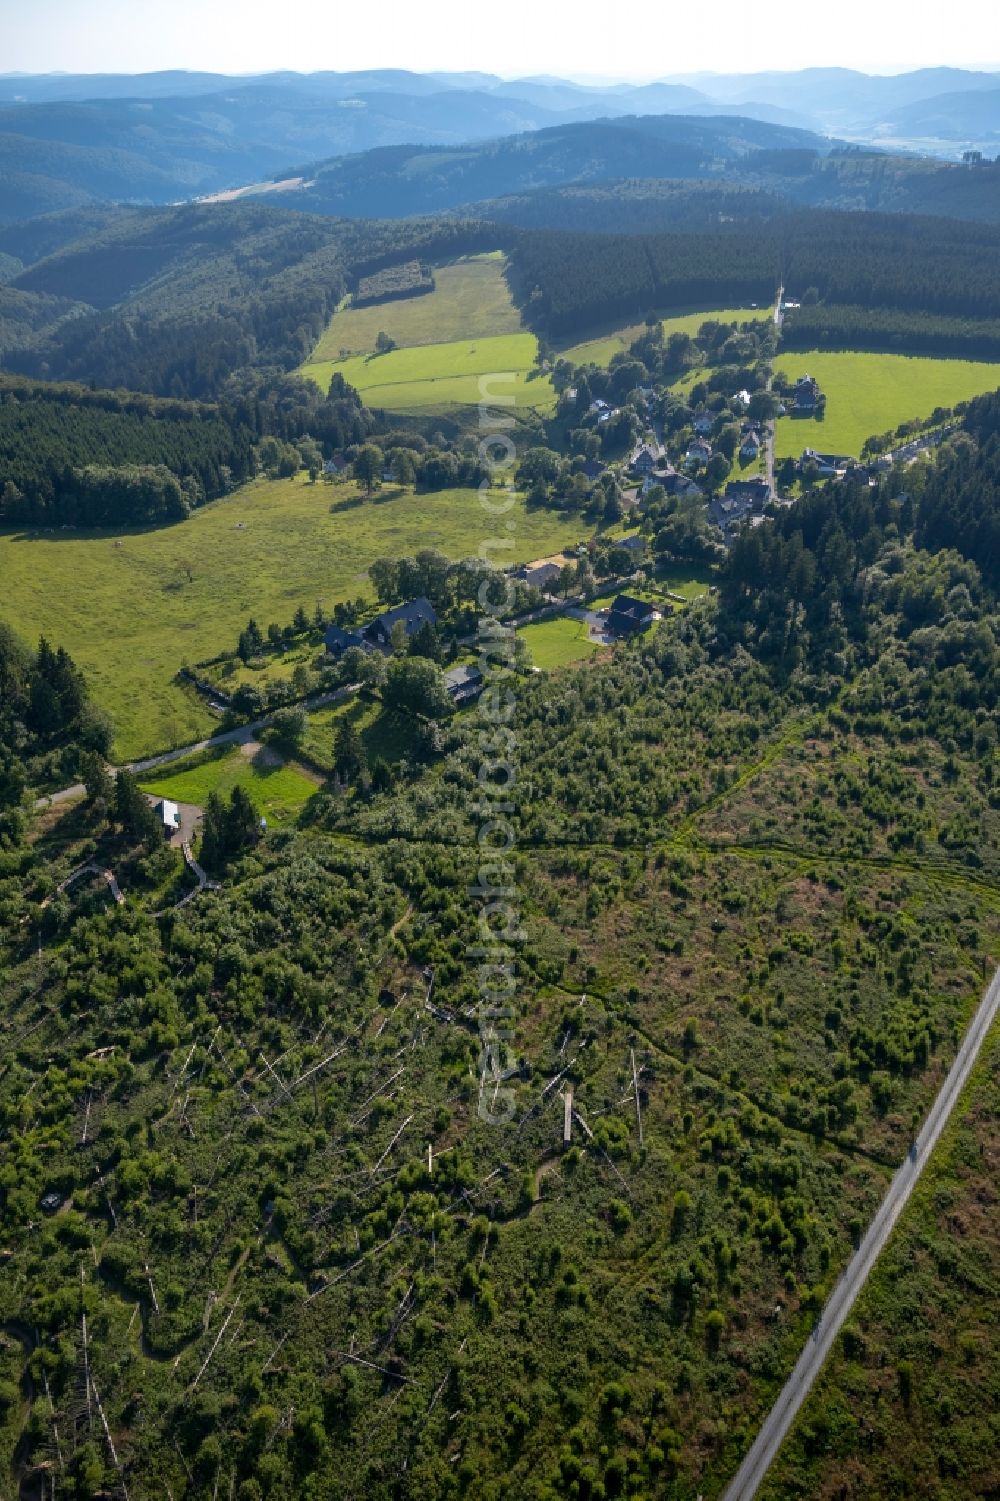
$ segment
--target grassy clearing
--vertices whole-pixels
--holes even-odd
[[[306,733],[302,743],[302,753],[310,762],[328,773],[333,772],[333,744],[338,724],[345,719],[354,723],[358,731],[370,766],[378,758],[391,764],[407,756],[413,731],[413,721],[404,716],[385,709],[381,705],[355,699],[349,702],[318,711],[308,717]]]
[[[537,342],[534,335],[522,332],[490,337],[458,340],[395,350],[383,355],[369,355],[305,364],[300,372],[326,389],[335,370],[363,395],[367,405],[401,411],[433,405],[476,405],[487,396],[506,404],[513,397],[514,405],[545,410],[554,406],[554,394],[548,377],[528,378],[536,360]],[[484,389],[479,378],[499,373],[513,373],[514,381],[496,378]]]
[[[858,456],[867,437],[893,429],[906,420],[928,417],[937,406],[949,407],[1000,386],[1000,364],[873,353],[808,351],[778,357],[774,368],[793,379],[806,372],[815,376],[828,399],[824,421],[783,419],[777,423],[776,456],[799,457],[806,446],[825,452]]]
[[[545,672],[587,658],[600,648],[589,639],[589,630],[586,622],[566,617],[559,617],[523,627],[519,633],[528,647],[533,665]]]
[[[294,823],[302,809],[316,791],[316,784],[293,767],[281,763],[268,748],[257,748],[253,756],[244,755],[239,748],[226,748],[180,763],[161,776],[141,783],[143,791],[177,801],[203,806],[212,791],[227,797],[237,785],[244,788],[260,814],[266,818],[270,826],[280,827]]]
[[[513,304],[504,275],[507,260],[500,252],[466,258],[435,269],[435,290],[422,295],[358,308],[347,306],[337,310],[310,358],[310,363],[339,360],[345,351],[350,355],[371,353],[380,330],[390,335],[401,348],[517,333],[521,328],[520,314]]]
[[[606,366],[615,354],[625,351],[644,330],[644,323],[634,323],[609,330],[606,334],[573,345],[560,351],[561,355],[575,364],[590,363]],[[664,317],[662,323],[665,338],[680,332],[695,336],[703,323],[711,318],[721,322],[744,322],[767,319],[771,314],[770,308],[748,309],[713,309]]]
[[[262,624],[290,621],[299,603],[309,609],[367,592],[366,569],[377,556],[403,556],[432,544],[454,558],[474,554],[496,524],[485,517],[477,491],[459,489],[419,495],[397,489],[354,505],[355,490],[292,480],[256,483],[172,526],[118,534],[107,530],[42,533],[0,531],[0,575],[4,582],[2,613],[29,639],[44,632],[56,644],[64,644],[87,674],[95,700],[110,713],[116,728],[115,754],[123,759],[186,743],[210,732],[216,723],[203,704],[173,681],[178,668],[234,647],[238,632],[251,614]],[[514,522],[510,562],[531,561],[580,540],[580,523],[547,510],[527,510],[520,501],[506,518]]]
[[[642,588],[620,587],[600,593],[590,601],[591,608],[598,609],[606,608],[622,593],[628,593],[631,597],[657,605],[668,603],[681,608],[679,600],[670,596],[681,596],[688,604],[708,593],[710,585],[707,578],[690,575],[687,571],[666,569],[658,573],[654,581],[647,587]]]

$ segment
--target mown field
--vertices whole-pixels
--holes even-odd
[[[589,637],[589,631],[586,622],[566,617],[559,617],[523,627],[518,633],[528,648],[533,665],[545,672],[589,657],[600,648]]]
[[[420,495],[394,490],[355,505],[353,487],[328,487],[297,479],[256,483],[172,526],[131,532],[0,532],[0,566],[6,612],[27,638],[44,633],[56,644],[64,644],[87,674],[95,701],[111,715],[116,731],[114,751],[119,758],[132,758],[200,738],[217,723],[201,703],[174,681],[178,668],[234,647],[238,632],[252,614],[260,623],[289,623],[299,603],[308,609],[367,593],[366,569],[377,556],[403,556],[432,544],[456,559],[474,552],[495,530],[473,490],[452,490]],[[520,502],[507,518],[514,521],[510,561],[530,561],[579,540],[580,524],[547,510],[528,511]]]
[[[507,259],[499,252],[465,258],[434,269],[435,290],[418,296],[361,307],[344,306],[335,313],[312,354],[311,363],[340,359],[345,352],[349,355],[373,352],[379,331],[387,333],[401,348],[516,333],[521,330],[520,316],[511,299],[504,273]]]
[[[266,746],[220,749],[172,766],[161,774],[141,781],[142,790],[160,797],[203,807],[212,791],[227,797],[237,785],[244,788],[259,813],[266,818],[269,826],[280,827],[294,823],[302,809],[317,790],[317,783],[284,761]]]
[[[593,363],[606,366],[615,354],[625,351],[644,330],[644,323],[631,323],[611,330],[587,340],[575,343],[559,350],[560,356],[576,364]],[[661,320],[665,339],[676,333],[685,333],[693,337],[705,321],[712,320],[729,323],[737,323],[764,320],[771,316],[771,308],[747,309],[712,309],[666,316]]]
[[[807,372],[816,378],[827,398],[824,420],[784,418],[777,423],[776,453],[778,457],[799,457],[805,447],[847,456],[859,456],[866,438],[891,430],[906,420],[929,417],[937,406],[949,407],[1000,386],[1000,364],[873,353],[810,351],[779,356],[774,369],[793,379]]]
[[[401,411],[437,406],[477,405],[484,400],[547,411],[555,404],[551,382],[544,376],[529,378],[535,364],[537,342],[534,335],[522,332],[491,337],[457,340],[394,350],[386,354],[357,356],[343,360],[306,363],[300,372],[326,390],[335,371],[360,392],[369,407]],[[495,377],[485,386],[480,377]],[[501,378],[512,373],[514,380]]]
[[[524,331],[504,278],[505,258],[499,253],[470,257],[436,269],[434,292],[358,308],[339,308],[300,372],[326,389],[335,370],[362,394],[368,406],[396,411],[439,409],[476,405],[485,398],[479,377],[509,371],[516,379],[496,382],[488,394],[494,399],[512,400],[517,407],[549,411],[554,404],[554,394],[547,377],[530,378],[538,351],[535,336]],[[381,356],[374,353],[378,332],[386,332],[400,347]]]

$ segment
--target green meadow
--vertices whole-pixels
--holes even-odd
[[[535,365],[537,342],[533,334],[521,332],[475,339],[465,339],[398,349],[382,355],[373,354],[303,365],[301,373],[326,389],[334,372],[339,371],[371,407],[401,411],[437,406],[476,405],[483,401],[547,410],[554,406],[554,394],[548,376],[529,377]],[[500,378],[512,373],[514,380]]]
[[[418,296],[359,307],[344,306],[337,310],[310,357],[310,363],[338,360],[344,355],[373,353],[379,331],[387,333],[401,348],[518,333],[521,329],[520,315],[513,303],[504,275],[506,258],[499,252],[465,258],[434,269],[435,290]]]
[[[142,790],[157,796],[203,807],[212,791],[226,797],[239,785],[246,790],[258,812],[267,819],[269,825],[279,827],[295,822],[302,809],[317,790],[317,783],[292,766],[283,764],[265,747],[246,747],[254,753],[248,756],[239,748],[229,748],[207,753],[175,765],[161,775],[141,782]]]
[[[876,353],[810,351],[779,356],[774,368],[793,379],[807,372],[816,378],[827,398],[824,420],[783,418],[777,423],[776,456],[798,458],[807,446],[822,452],[858,457],[866,438],[895,429],[901,422],[930,416],[937,406],[949,407],[1000,386],[1000,364]]]
[[[586,658],[601,648],[589,639],[589,630],[586,622],[567,617],[559,617],[525,626],[518,632],[528,648],[533,666],[545,671],[552,670]]]
[[[366,570],[375,557],[408,555],[429,544],[456,558],[477,553],[482,541],[502,531],[513,544],[501,561],[530,562],[580,540],[580,523],[548,510],[526,508],[519,499],[504,519],[513,530],[485,514],[476,490],[456,489],[422,495],[394,488],[362,502],[353,486],[329,486],[300,479],[257,482],[171,526],[121,533],[104,530],[41,532],[0,530],[0,576],[3,580],[3,613],[30,639],[44,632],[55,644],[64,644],[86,673],[95,699],[111,716],[116,729],[114,755],[125,760],[186,743],[210,733],[217,722],[198,698],[174,681],[178,668],[234,648],[238,633],[251,614],[263,628],[270,622],[289,623],[299,604],[309,610],[368,592]]]
[[[603,334],[560,350],[560,356],[575,364],[593,363],[606,366],[615,354],[623,352],[645,331],[644,323],[633,323],[624,326],[616,327]],[[703,323],[709,320],[731,323],[765,320],[771,316],[771,308],[754,309],[713,309],[666,316],[661,320],[665,339],[676,333],[685,333],[694,337]]]
[[[534,335],[524,331],[504,276],[505,258],[498,252],[466,258],[435,269],[435,287],[432,292],[358,308],[348,305],[337,310],[301,372],[326,390],[335,371],[361,393],[369,406],[401,412],[439,410],[478,404],[485,399],[546,412],[554,407],[554,394],[548,378],[534,373],[538,343]],[[375,354],[377,333],[386,332],[400,347],[385,354]],[[512,373],[514,380],[497,380],[484,389],[480,378],[498,373]]]

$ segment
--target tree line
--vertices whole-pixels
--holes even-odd
[[[260,471],[280,473],[287,457],[292,474],[305,465],[318,473],[323,455],[363,440],[374,424],[356,392],[336,374],[326,395],[313,383],[280,372],[249,371],[228,381],[217,402],[199,403],[6,377],[0,380],[0,521],[48,525],[110,526],[178,521],[203,502],[219,497]]]
[[[752,226],[736,223],[697,233],[642,234],[629,237],[554,231],[525,231],[515,240],[511,252],[511,278],[516,296],[532,326],[551,335],[567,334],[610,317],[642,315],[651,307],[768,302],[779,284],[800,295],[813,288],[816,298],[829,304],[982,319],[1000,317],[1000,228],[930,217],[800,210]]]

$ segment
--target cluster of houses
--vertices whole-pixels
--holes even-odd
[[[401,627],[406,640],[410,640],[426,624],[435,625],[437,621],[436,611],[428,599],[423,596],[382,612],[364,627],[348,631],[334,624],[328,627],[324,637],[327,654],[338,659],[348,647],[357,647],[366,651],[379,651],[386,655],[392,650],[394,634],[398,637],[397,627]],[[445,686],[453,702],[458,705],[469,702],[478,696],[483,686],[482,672],[473,664],[464,664],[444,672]]]
[[[637,487],[631,502],[635,505],[640,497],[645,497],[656,484],[662,486],[667,495],[683,499],[691,499],[699,497],[703,493],[691,477],[679,471],[668,460],[662,447],[647,443],[636,449],[630,457],[628,465],[629,471],[640,479],[641,485]],[[630,492],[626,492],[625,501],[627,505]]]

